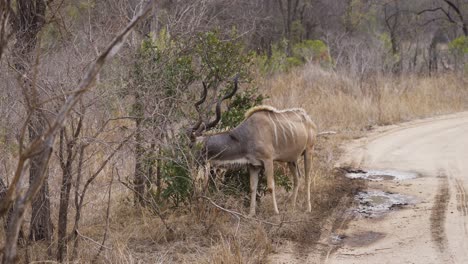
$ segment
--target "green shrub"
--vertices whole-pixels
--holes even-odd
[[[161,179],[165,188],[161,192],[161,197],[168,202],[177,207],[181,204],[187,204],[192,196],[193,190],[193,181],[186,161],[178,159],[178,157],[182,157],[182,155],[178,156],[175,156],[171,159],[162,163],[161,169],[162,177]]]
[[[224,128],[232,128],[236,126],[241,123],[244,119],[245,112],[249,109],[257,105],[261,105],[264,99],[265,99],[264,95],[260,94],[256,88],[251,88],[236,94],[229,104],[226,111],[222,115],[220,125]]]
[[[287,40],[284,40],[276,44],[273,44],[271,48],[271,56],[269,56],[262,54],[254,56],[255,63],[262,74],[271,74],[279,72],[286,72],[296,67],[303,65],[307,62],[311,61],[319,64],[324,67],[329,67],[331,64],[331,59],[328,53],[328,47],[322,40],[305,40],[297,43],[292,46],[292,53],[289,57],[287,53]]]
[[[462,36],[452,40],[449,44],[449,48],[451,51],[452,52],[457,55],[463,55],[468,54],[468,37],[466,36]]]
[[[199,91],[195,91],[188,101],[186,95],[190,93],[189,87],[195,87],[199,89],[201,85],[194,86],[190,84],[205,82],[210,92],[210,96],[222,96],[233,87],[232,77],[239,75],[243,83],[250,81],[250,67],[252,63],[251,55],[244,52],[244,45],[234,30],[229,36],[229,41],[224,41],[218,31],[200,33],[195,39],[185,40],[181,39],[175,40],[163,29],[156,38],[152,37],[144,39],[136,55],[125,94],[135,95],[135,102],[129,113],[141,120],[144,132],[159,131],[161,113],[175,123],[181,122],[182,112],[178,113],[179,109],[188,107],[172,107],[183,100],[192,106],[194,95],[198,96]],[[159,165],[160,189],[155,192],[151,188],[150,184],[148,195],[153,195],[154,200],[174,206],[179,206],[190,202],[194,190],[191,169],[195,163],[193,159],[195,150],[179,147],[188,145],[185,131],[181,130],[175,137],[170,137],[174,141],[161,149],[162,154],[154,154],[158,150],[148,142],[142,142],[145,146],[145,153],[137,158],[143,159],[145,173],[157,172],[155,159],[160,160]],[[233,127],[243,120],[244,112],[250,107],[260,103],[263,99],[263,95],[258,95],[256,89],[246,89],[231,100],[227,111],[224,112],[223,119],[216,128]],[[151,175],[146,175],[147,180],[155,178]],[[156,115],[152,113],[155,109],[159,112]],[[157,200],[159,192],[161,200]],[[196,117],[196,112],[190,114]],[[165,110],[176,109],[171,112]]]
[[[328,55],[328,47],[323,41],[319,40],[306,40],[301,42],[294,45],[293,48],[293,57],[299,59],[304,62],[305,61],[312,61],[317,62],[323,64],[329,63],[330,59]]]

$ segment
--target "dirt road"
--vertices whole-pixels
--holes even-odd
[[[338,248],[332,249],[323,261],[327,263],[468,263],[468,112],[411,122],[396,126],[380,128],[368,136],[350,144],[341,163],[364,169],[389,169],[407,172],[417,172],[418,177],[414,179],[377,181],[369,183],[369,189],[373,189],[406,195],[413,198],[413,203],[388,212],[385,216],[373,218],[358,217],[350,222],[347,227],[337,231],[343,238],[342,243]]]

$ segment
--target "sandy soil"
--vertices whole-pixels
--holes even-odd
[[[329,247],[328,253],[320,262],[329,263],[468,263],[468,112],[457,114],[405,123],[400,125],[380,128],[364,138],[354,141],[347,146],[341,165],[350,165],[355,168],[372,169],[387,169],[416,172],[421,176],[417,178],[399,181],[382,181],[369,183],[369,188],[408,195],[415,198],[415,204],[405,206],[397,210],[392,210],[383,217],[377,218],[357,217],[340,230],[334,231],[343,238],[340,245]]]

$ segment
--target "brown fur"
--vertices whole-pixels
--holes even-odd
[[[214,166],[247,165],[250,172],[251,194],[251,202],[250,215],[255,214],[255,197],[258,181],[258,174],[263,169],[267,179],[268,190],[272,193],[273,203],[275,213],[279,213],[276,202],[273,169],[273,161],[287,162],[294,177],[294,185],[293,204],[295,205],[299,184],[297,163],[300,156],[304,156],[305,173],[307,185],[308,205],[307,211],[311,211],[310,198],[310,171],[312,151],[317,133],[317,129],[314,123],[303,109],[298,108],[279,110],[271,106],[262,105],[252,108],[246,114],[245,120],[231,131],[210,135],[205,135],[200,138],[204,144],[209,162]]]

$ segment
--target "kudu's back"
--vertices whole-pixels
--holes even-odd
[[[316,136],[317,127],[304,110],[299,108],[278,110],[270,106],[259,106],[251,109],[247,112],[245,121],[235,129],[233,131],[233,135],[240,135],[238,137],[249,138],[244,146],[250,154],[256,156],[257,159],[272,159],[278,161],[292,162],[297,160],[300,155],[303,154],[306,148],[312,147]]]

